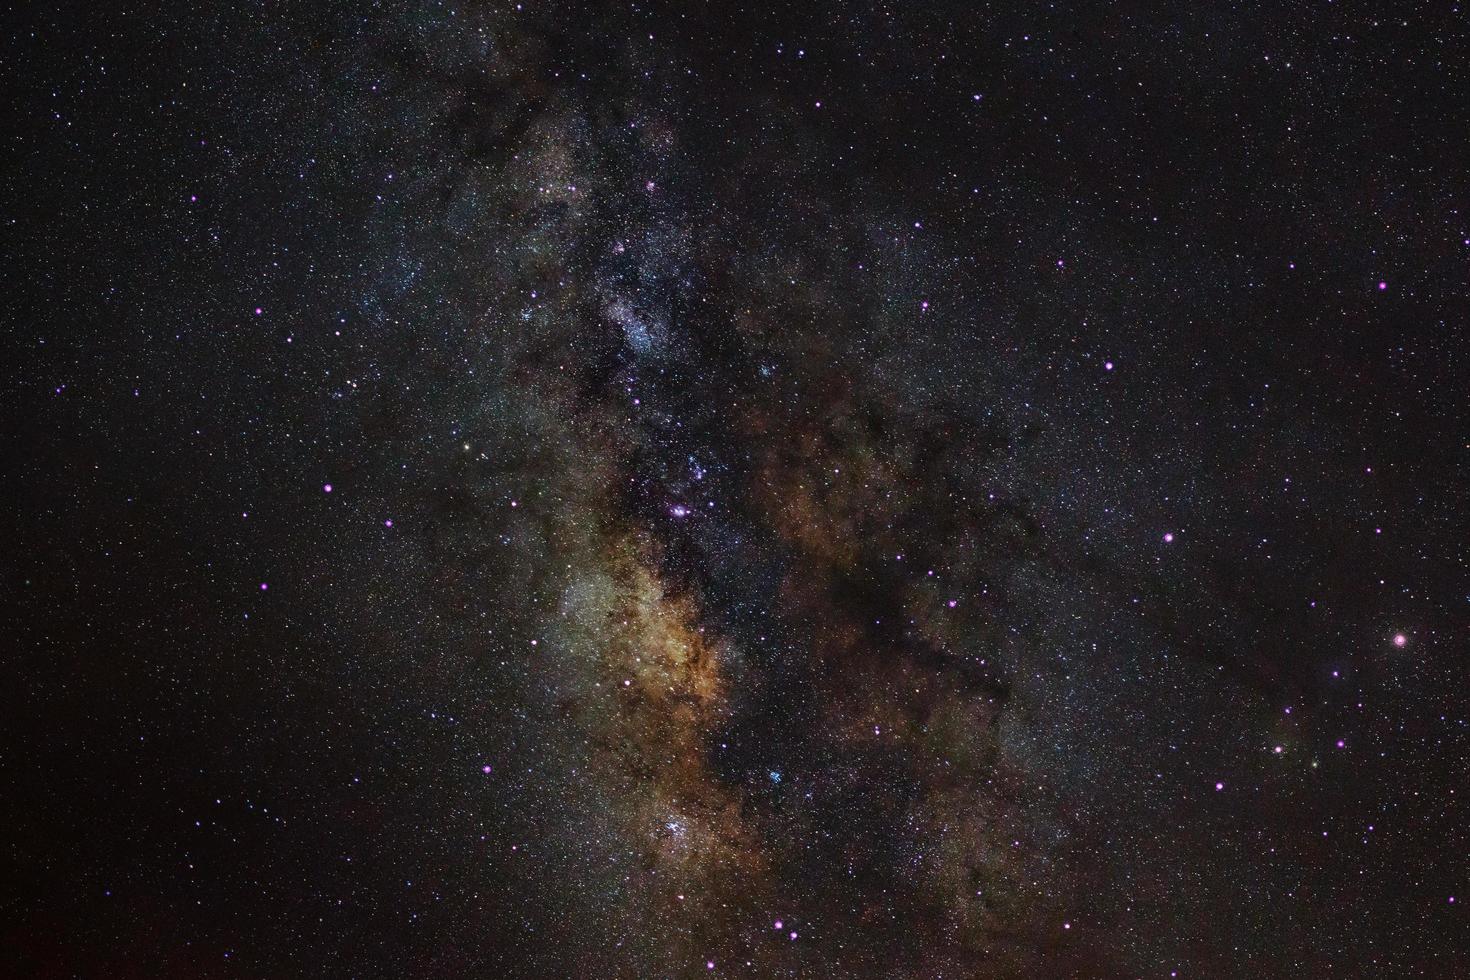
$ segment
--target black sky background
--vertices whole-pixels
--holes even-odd
[[[1430,976],[1466,974],[1467,573],[1468,70],[1465,13],[1455,5],[613,5],[58,5],[5,30],[3,469],[10,505],[0,735],[0,951],[14,976],[700,976],[952,976]],[[600,706],[639,654],[670,632],[713,645],[720,694]],[[643,632],[637,643],[577,617],[604,571]],[[648,812],[670,806],[711,837],[678,853]],[[773,946],[769,918],[801,933]]]

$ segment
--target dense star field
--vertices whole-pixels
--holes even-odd
[[[21,977],[1000,978],[1470,977],[1470,333],[1470,33],[1460,4],[1146,4],[505,2],[45,5],[5,29],[3,467],[6,498],[0,763],[0,975]]]

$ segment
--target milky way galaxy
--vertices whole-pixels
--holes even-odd
[[[415,2],[42,11],[6,39],[15,164],[6,168],[7,483],[16,506],[5,561],[9,689],[0,703],[0,815],[8,870],[0,972],[15,976],[1163,978],[1470,975],[1467,667],[1466,372],[1468,37],[1449,9],[1239,11],[1056,6],[443,3]]]

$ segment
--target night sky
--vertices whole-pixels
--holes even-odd
[[[5,497],[0,712],[0,975],[8,977],[999,978],[1470,977],[1470,17],[1459,3],[992,3],[406,2],[43,4],[3,31],[1,464]]]

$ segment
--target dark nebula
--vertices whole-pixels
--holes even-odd
[[[11,519],[3,552],[5,689],[0,704],[0,975],[20,977],[480,977],[1245,978],[1470,977],[1470,341],[1470,34],[1463,8],[1440,4],[816,4],[413,2],[44,4],[5,30],[3,469]]]

